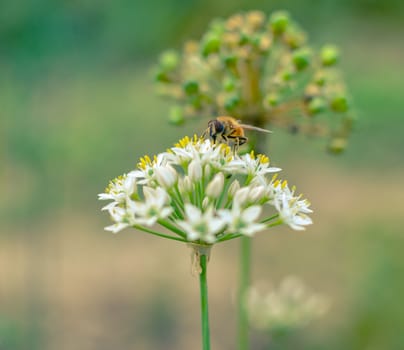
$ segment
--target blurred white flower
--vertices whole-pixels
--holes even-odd
[[[246,305],[249,316],[251,326],[258,329],[271,331],[293,329],[299,328],[304,326],[308,323],[324,315],[329,308],[330,304],[329,300],[324,296],[310,291],[301,280],[293,276],[289,276],[282,281],[278,288],[273,288],[265,293],[256,288],[251,288],[246,299]]]

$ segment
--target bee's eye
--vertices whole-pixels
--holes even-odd
[[[217,133],[219,133],[223,132],[224,128],[224,124],[217,121],[215,123],[215,128]]]

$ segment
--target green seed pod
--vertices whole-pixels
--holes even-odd
[[[337,63],[337,62],[339,58],[339,48],[334,45],[325,45],[321,50],[320,55],[321,61],[324,66],[331,66]]]
[[[233,95],[225,100],[224,104],[224,108],[228,111],[232,111],[239,105],[240,101],[240,97],[236,95]]]
[[[316,73],[314,77],[314,83],[318,86],[324,86],[326,83],[326,76],[324,72],[322,71],[320,71]]]
[[[315,115],[325,111],[327,105],[323,98],[319,97],[315,97],[309,102],[308,107],[308,111],[310,115]]]
[[[229,68],[235,68],[237,64],[237,56],[233,55],[228,55],[230,56],[225,56],[223,59],[225,65]]]
[[[277,106],[279,103],[279,99],[280,101],[278,94],[274,93],[270,93],[266,95],[264,99],[265,102],[268,106],[273,107]]]
[[[171,71],[175,70],[178,66],[180,61],[179,54],[174,50],[169,50],[164,52],[163,52],[161,56],[160,57],[160,66],[162,70],[167,71]]]
[[[174,106],[170,109],[169,116],[169,122],[174,125],[182,125],[185,121],[183,110],[180,106]]]
[[[312,53],[310,49],[308,48],[302,48],[293,52],[292,59],[292,61],[295,66],[297,70],[302,70],[304,69],[310,64],[311,60]]]
[[[330,153],[337,154],[344,152],[347,146],[347,141],[345,138],[339,137],[334,137],[330,142],[328,146],[328,149]]]
[[[344,95],[339,95],[337,96],[336,96],[331,100],[330,105],[331,109],[337,112],[343,113],[347,111],[349,107],[347,97]]]
[[[296,49],[300,47],[305,44],[306,40],[306,34],[301,29],[296,26],[295,26],[287,28],[289,29],[284,34],[284,40],[287,45],[292,49]]]
[[[235,79],[231,77],[228,77],[223,80],[223,88],[226,92],[230,92],[235,90],[234,89],[236,88],[236,83]]]
[[[223,20],[218,18],[216,19],[215,19],[210,23],[209,28],[210,32],[220,36],[222,34],[225,32],[225,24]]]
[[[261,28],[264,24],[265,19],[265,15],[263,12],[259,11],[250,11],[252,12],[248,12],[245,17],[246,24],[252,28],[253,30],[257,30]]]
[[[192,95],[198,93],[199,91],[199,85],[197,81],[193,80],[188,80],[183,84],[183,88],[184,92],[188,95]]]
[[[157,82],[168,83],[171,81],[167,73],[163,71],[159,70],[157,70],[154,74],[155,79]]]
[[[293,77],[294,76],[294,72],[290,69],[286,69],[280,72],[280,77],[283,82],[287,82],[290,81]]]
[[[284,33],[289,25],[290,19],[289,13],[284,11],[277,11],[272,14],[269,20],[270,26],[270,27],[274,33],[278,35]]]
[[[203,39],[201,46],[203,56],[207,56],[213,53],[219,52],[221,43],[220,36],[216,34],[212,33],[208,33]]]

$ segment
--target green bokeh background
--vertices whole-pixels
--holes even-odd
[[[285,349],[404,349],[404,308],[401,303],[404,290],[404,260],[402,256],[404,212],[403,61],[404,3],[398,0],[378,1],[370,0],[240,1],[191,1],[177,0],[138,2],[126,0],[110,1],[78,1],[22,0],[0,2],[0,184],[0,350],[39,349],[199,349],[200,338],[197,279],[191,275],[188,248],[128,230],[114,236],[102,230],[109,221],[96,198],[110,179],[133,168],[139,156],[164,150],[184,134],[201,133],[207,121],[194,121],[179,129],[166,124],[169,104],[156,97],[150,71],[160,52],[170,47],[179,48],[186,38],[199,38],[212,18],[244,10],[259,9],[268,13],[276,9],[287,9],[309,34],[310,42],[317,46],[331,42],[339,45],[343,53],[341,64],[357,111],[358,119],[347,153],[337,157],[325,154],[325,141],[291,136],[277,129],[271,140],[270,156],[273,163],[284,168],[283,175],[310,199],[315,210],[314,225],[302,234],[283,229],[258,236],[254,239],[254,281],[270,280],[276,284],[284,276],[295,273],[314,289],[332,298],[332,308],[322,319],[272,345]],[[237,280],[238,242],[214,247],[210,270],[212,341],[213,349],[235,349],[235,307],[233,301]],[[271,342],[266,334],[252,331],[253,349],[266,349]]]

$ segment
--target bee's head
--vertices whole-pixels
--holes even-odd
[[[224,127],[223,123],[222,123],[216,119],[212,120],[211,120],[208,122],[209,136],[212,137],[222,133],[224,131]]]

